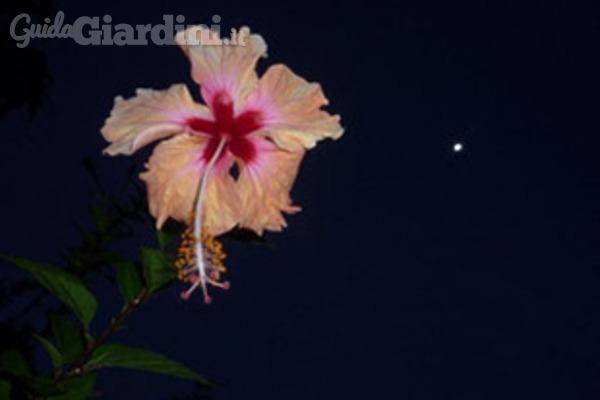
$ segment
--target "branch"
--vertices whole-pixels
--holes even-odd
[[[84,372],[83,368],[96,349],[104,343],[112,334],[116,332],[127,319],[142,303],[146,298],[148,294],[148,289],[143,287],[130,304],[127,305],[112,321],[97,338],[88,343],[78,358],[72,363],[70,367],[65,370],[59,371],[53,380],[56,385],[71,377],[80,375]]]

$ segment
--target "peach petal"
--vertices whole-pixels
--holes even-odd
[[[155,149],[146,166],[147,170],[139,176],[147,185],[150,212],[156,219],[156,225],[158,230],[169,217],[182,222],[188,222],[194,207],[196,195],[203,172],[206,165],[201,156],[207,142],[204,138],[185,134],[160,143]],[[220,161],[218,167],[213,168],[209,175],[203,202],[203,220],[209,234],[218,235],[232,228],[239,221],[240,209],[240,202],[234,186],[235,182],[229,174],[224,162]],[[234,161],[230,158],[229,165]]]
[[[212,105],[215,95],[225,91],[230,98],[234,100],[237,108],[250,91],[255,87],[258,79],[255,70],[256,61],[261,57],[266,57],[267,46],[262,37],[251,33],[247,27],[243,27],[238,31],[245,36],[245,45],[215,45],[189,44],[191,38],[200,38],[204,35],[208,35],[210,30],[201,26],[194,26],[178,33],[175,39],[190,61],[191,65],[191,73],[193,80],[201,86],[202,95],[207,105]]]
[[[112,144],[103,152],[110,155],[124,154],[129,155],[151,142],[186,131],[185,121],[189,118],[193,117],[210,118],[210,113],[206,107],[194,102],[186,86],[182,84],[176,84],[165,90],[137,89],[136,96],[125,100],[121,96],[117,96],[110,116],[101,130],[103,137]]]
[[[295,180],[304,151],[288,152],[280,149],[274,144],[266,139],[258,137],[253,139],[258,151],[258,156],[253,162],[243,166],[237,183],[243,210],[240,225],[253,230],[262,236],[263,230],[280,231],[287,226],[282,212],[292,214],[301,211],[299,207],[293,205],[289,193]]]
[[[265,126],[262,133],[271,138],[280,148],[290,151],[296,151],[313,148],[317,142],[325,138],[339,139],[343,133],[339,115],[332,115],[320,109],[329,103],[318,83],[310,83],[295,74],[285,65],[279,64],[270,67],[260,80],[258,88],[249,95],[243,109],[258,109],[263,113]]]

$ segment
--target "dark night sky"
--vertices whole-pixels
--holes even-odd
[[[67,23],[80,16],[113,16],[113,21],[132,24],[161,23],[163,14],[183,14],[189,23],[209,23],[213,14],[220,14],[224,29],[246,24],[267,40],[270,56],[259,68],[282,61],[303,77],[322,83],[333,112],[341,114],[346,133],[338,142],[325,141],[306,156],[292,196],[305,211],[288,219],[288,230],[269,236],[276,250],[238,244],[228,245],[231,291],[218,293],[210,307],[197,300],[182,302],[176,289],[168,291],[134,316],[120,339],[133,345],[158,350],[222,383],[213,399],[463,399],[598,398],[600,392],[600,177],[598,97],[600,7],[548,1],[444,1],[344,4],[271,2],[133,1],[126,3],[111,0],[99,2],[57,2],[55,9],[65,11]],[[141,170],[149,149],[132,158],[102,158],[104,143],[99,132],[117,94],[131,96],[137,87],[165,88],[174,83],[187,82],[194,93],[185,58],[177,47],[81,47],[71,41],[54,39],[43,43],[54,81],[47,100],[34,121],[17,112],[0,121],[0,179],[2,183],[3,235],[0,250],[46,261],[57,260],[64,245],[77,239],[69,221],[84,218],[92,186],[79,163],[86,154],[95,160],[105,183],[117,185],[133,160]],[[193,386],[173,378],[124,371],[104,373],[99,385],[109,399],[166,399],[187,394]],[[118,295],[102,287],[99,295],[114,296],[111,312],[119,307]],[[464,142],[464,151],[457,154],[451,150],[456,140]]]

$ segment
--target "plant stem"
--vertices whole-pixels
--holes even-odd
[[[142,288],[135,297],[132,302],[125,307],[120,312],[102,332],[97,338],[88,343],[78,358],[66,369],[61,371],[55,376],[54,381],[55,384],[59,384],[70,377],[82,374],[82,369],[97,348],[103,344],[112,334],[116,332],[132,313],[141,305],[148,295],[148,288]]]

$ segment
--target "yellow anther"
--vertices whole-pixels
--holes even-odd
[[[204,254],[199,256],[204,258],[209,262],[220,272],[225,272],[226,269],[222,261],[227,257],[223,250],[223,244],[213,236],[207,233],[206,228],[202,229],[201,239],[196,236],[193,232],[193,228],[190,224],[182,234],[180,245],[178,249],[178,256],[175,264],[178,279],[188,283],[190,273],[193,272],[196,261],[196,256],[197,242],[201,240]],[[193,216],[189,219],[193,220]]]

